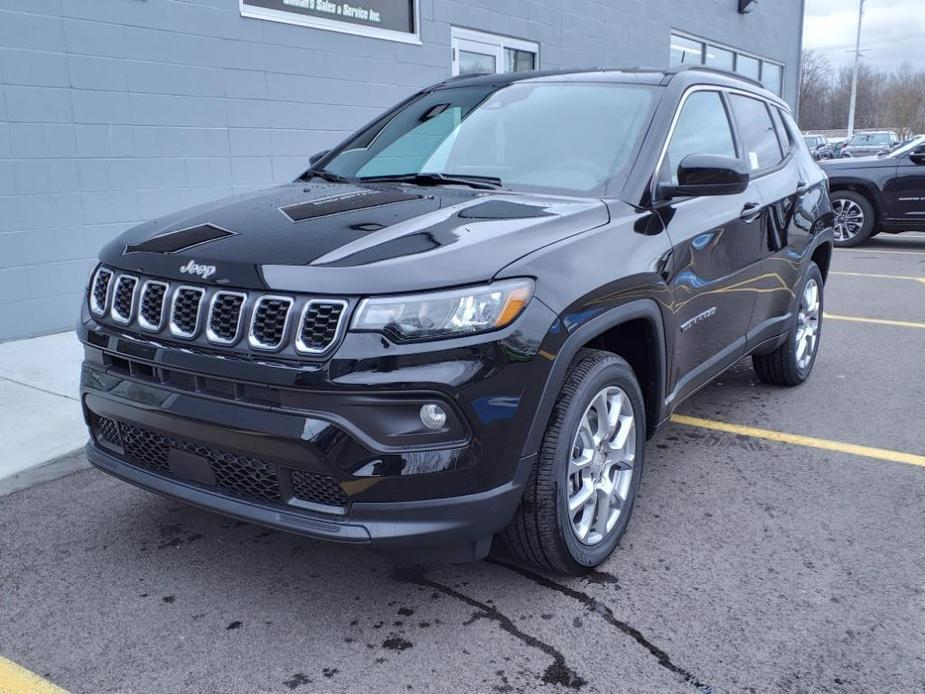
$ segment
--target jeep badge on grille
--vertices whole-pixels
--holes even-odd
[[[197,275],[204,279],[208,279],[216,273],[217,268],[212,265],[201,265],[192,260],[190,260],[187,264],[179,268],[179,272],[186,274]]]

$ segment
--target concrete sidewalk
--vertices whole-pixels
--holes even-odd
[[[26,477],[32,478],[35,471],[49,462],[63,458],[83,446],[88,438],[79,405],[79,384],[82,349],[74,333],[69,332],[0,344],[0,443],[4,447],[0,459],[0,494],[8,493],[27,484]],[[70,468],[80,463],[72,460]],[[49,477],[40,473],[39,478]]]

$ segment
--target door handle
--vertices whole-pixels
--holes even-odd
[[[760,203],[750,202],[745,204],[740,214],[740,219],[747,224],[750,224],[760,217],[762,212],[762,207]]]

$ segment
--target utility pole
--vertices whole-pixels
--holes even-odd
[[[856,108],[858,75],[861,57],[861,41],[862,23],[864,11],[864,4],[866,0],[860,0],[855,56],[854,66],[850,99],[848,131],[847,136],[850,140],[854,133]]]

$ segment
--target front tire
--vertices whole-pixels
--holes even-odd
[[[868,198],[861,194],[850,190],[841,190],[831,193],[830,198],[833,211],[835,215],[835,247],[853,247],[861,244],[870,238],[875,232],[876,221],[874,208]]]
[[[811,263],[804,279],[800,286],[797,310],[791,329],[784,343],[768,354],[752,354],[753,366],[760,380],[773,385],[794,386],[801,384],[808,378],[813,368],[818,351],[821,335],[823,312],[823,278],[816,263]]]
[[[610,556],[627,527],[643,470],[646,423],[643,397],[634,373],[626,360],[607,352],[585,349],[579,352],[569,371],[546,430],[538,461],[531,473],[520,507],[504,534],[507,547],[514,555],[543,569],[577,576],[601,564]]]

